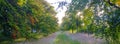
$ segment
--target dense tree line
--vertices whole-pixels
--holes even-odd
[[[38,34],[47,35],[49,32],[49,34],[55,32],[57,29],[57,18],[55,16],[56,12],[54,11],[52,6],[49,5],[46,1],[42,0],[0,0],[0,41],[4,41],[3,40],[8,38],[11,39],[16,39],[22,37],[27,38],[31,38],[35,35],[32,34]]]
[[[118,0],[72,0],[72,3],[70,4],[68,8],[69,8],[66,13],[66,15],[63,19],[63,24],[62,22],[61,29],[64,30],[77,30],[79,32],[85,32],[94,34],[98,37],[105,39],[107,39],[105,40],[109,43],[108,44],[112,43],[110,44],[120,44],[119,41],[120,43],[120,1]]]

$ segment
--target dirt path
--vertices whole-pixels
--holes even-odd
[[[80,33],[72,34],[68,32],[65,32],[66,35],[70,37],[70,38],[74,40],[78,40],[80,43],[85,44],[103,44],[104,42],[105,41],[101,39],[97,39],[95,38],[91,35],[86,34],[84,33]],[[37,40],[35,40],[27,42],[22,42],[18,44],[53,44],[54,41],[57,36],[58,35],[62,32],[57,32],[55,33],[54,33],[50,35],[47,37]]]
[[[70,37],[72,38],[70,39],[77,40],[82,44],[104,44],[105,42],[105,40],[99,38],[95,38],[93,35],[89,34],[89,35],[85,33],[77,33],[73,34],[66,32],[66,35]]]

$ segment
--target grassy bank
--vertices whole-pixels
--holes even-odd
[[[61,34],[57,36],[54,42],[54,44],[80,44],[78,41],[74,40],[73,40],[66,35],[65,34]]]

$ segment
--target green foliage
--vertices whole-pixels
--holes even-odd
[[[110,0],[110,2],[116,5],[111,5],[110,3],[105,0],[72,0],[72,2],[69,6],[68,11],[65,13],[67,13],[64,19],[63,20],[64,22],[62,24],[63,27],[60,28],[64,28],[67,29],[65,28],[66,26],[68,30],[70,29],[74,29],[74,30],[78,29],[80,32],[84,32],[93,33],[98,37],[105,39],[108,41],[108,44],[111,42],[111,44],[113,43],[120,42],[119,36],[120,32],[119,34],[120,30],[119,31],[120,27],[119,29],[120,23],[120,17],[119,19],[120,15],[119,16],[120,12],[119,8],[113,7],[117,5],[119,5],[114,3],[118,3],[119,1],[116,2],[116,0]],[[81,21],[81,18],[77,17],[76,18],[78,12],[82,12],[82,14],[80,14],[80,16],[83,15],[83,19]],[[84,26],[81,25],[84,23]],[[70,20],[65,20],[68,19]],[[77,24],[78,23],[80,24]]]
[[[54,8],[50,6],[46,1],[42,0],[1,0],[0,3],[0,9],[1,7],[0,12],[0,22],[1,20],[0,25],[0,38],[4,37],[8,37],[9,38],[14,39],[22,37],[24,37],[28,39],[33,37],[35,35],[30,35],[34,33],[36,34],[39,33],[49,34],[47,33],[52,33],[56,31],[57,31],[57,24],[58,26],[57,22],[57,18],[55,16],[56,13],[55,12],[53,9]]]

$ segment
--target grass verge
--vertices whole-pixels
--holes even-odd
[[[57,36],[54,42],[54,44],[80,44],[78,41],[74,40],[73,40],[65,34],[61,34]]]

